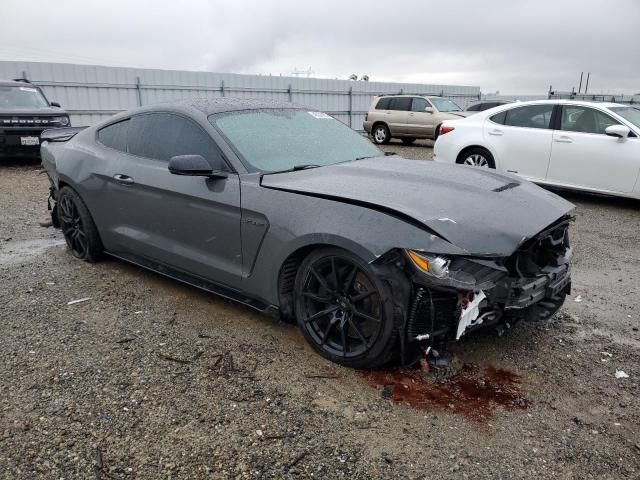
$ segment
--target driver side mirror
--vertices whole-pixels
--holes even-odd
[[[434,111],[433,107],[425,107],[425,110],[423,110],[427,113],[434,113]]]
[[[216,159],[216,168],[212,168],[211,164],[200,155],[192,155],[181,155],[172,157],[169,161],[168,168],[171,173],[176,175],[191,176],[205,176],[211,178],[227,178],[228,174],[224,171],[224,165],[221,158]]]
[[[56,102],[50,102],[50,106],[55,107],[61,108],[61,107],[60,103]]]
[[[620,139],[625,139],[629,136],[630,132],[629,128],[623,125],[611,125],[605,129],[605,134],[609,136],[616,137]]]

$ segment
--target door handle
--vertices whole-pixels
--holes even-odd
[[[113,177],[116,182],[120,184],[127,185],[131,185],[135,183],[133,178],[127,175],[121,174],[114,174]]]
[[[501,130],[496,129],[489,131],[489,135],[497,136],[501,136],[503,135],[503,131]]]
[[[558,143],[572,143],[573,141],[574,140],[570,137],[566,136],[561,136],[554,139],[554,141]]]

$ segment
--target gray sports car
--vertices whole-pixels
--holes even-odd
[[[398,355],[407,363],[434,343],[457,339],[474,328],[522,319],[547,319],[559,309],[570,289],[570,249],[567,231],[574,205],[522,179],[488,170],[411,160],[385,155],[362,136],[326,114],[286,103],[223,98],[169,103],[124,112],[88,129],[52,129],[43,135],[42,158],[51,182],[54,223],[62,229],[72,255],[85,261],[95,262],[105,253],[266,312],[297,321],[307,340],[320,354],[333,361],[353,367],[379,367]]]

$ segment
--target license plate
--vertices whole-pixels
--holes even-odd
[[[24,146],[35,146],[39,145],[39,137],[33,136],[30,136],[26,137],[20,137],[21,145]]]

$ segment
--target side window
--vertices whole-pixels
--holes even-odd
[[[543,105],[532,105],[514,108],[506,111],[506,117],[504,125],[510,126],[532,128],[545,129],[549,128],[551,118],[554,105],[552,104],[545,104]]]
[[[604,134],[608,126],[620,124],[609,116],[602,112],[591,108],[578,106],[568,106],[564,105],[562,110],[560,130],[566,131],[597,134]]]
[[[134,116],[131,120],[131,127],[128,133],[128,150],[131,154],[164,161],[168,161],[172,156],[191,154],[197,154],[209,160],[222,157],[221,153],[215,143],[201,127],[192,121],[179,115],[164,113],[152,113]]]
[[[414,112],[425,112],[425,108],[428,106],[427,101],[423,98],[419,97],[415,97],[412,99],[411,110]]]
[[[391,99],[389,97],[385,97],[380,99],[377,103],[375,107],[375,109],[380,110],[386,110],[389,108],[389,104]]]
[[[111,148],[125,152],[127,151],[127,133],[129,126],[129,119],[107,126],[99,130],[97,137],[99,142],[104,145]]]
[[[390,110],[409,111],[411,104],[411,97],[392,97],[389,108]]]
[[[490,117],[490,120],[495,123],[499,124],[504,125],[506,117],[506,111],[504,111]]]
[[[467,108],[467,111],[480,111],[482,106],[482,104],[476,104]]]

